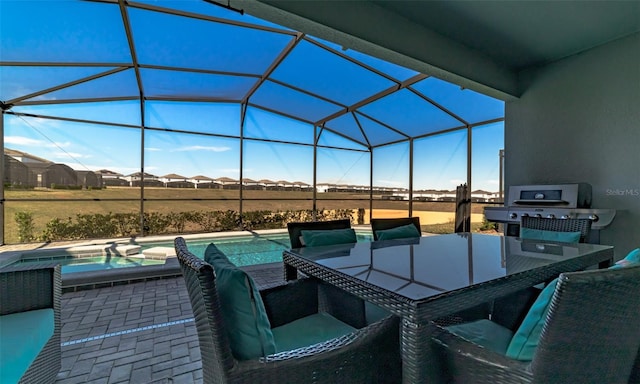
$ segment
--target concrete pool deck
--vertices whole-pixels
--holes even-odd
[[[63,293],[62,298],[62,368],[57,377],[56,384],[77,384],[81,383],[102,384],[137,383],[202,383],[202,373],[198,341],[188,296],[183,279],[179,277],[153,280],[88,290]],[[283,281],[283,266],[281,262],[261,265],[243,267],[255,280],[259,286],[267,286]]]

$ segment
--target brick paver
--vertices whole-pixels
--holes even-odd
[[[62,367],[57,377],[56,384],[67,384],[170,383],[202,383],[202,373],[198,341],[187,291],[181,278],[148,281],[111,287],[64,293],[62,297]],[[268,286],[283,280],[283,268],[281,263],[244,267],[259,286]]]

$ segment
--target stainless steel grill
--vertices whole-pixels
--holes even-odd
[[[597,209],[591,208],[592,189],[590,184],[584,183],[576,183],[574,184],[540,185],[533,185],[511,186],[508,192],[508,198],[504,207],[485,207],[485,216],[488,221],[505,223],[505,234],[510,235],[518,235],[521,218],[526,216],[561,219],[574,218],[580,219],[585,218],[592,220],[592,231],[597,232],[611,224],[617,211],[610,209]]]

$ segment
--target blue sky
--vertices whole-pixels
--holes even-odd
[[[5,115],[5,146],[39,156],[55,162],[66,164],[77,170],[92,170],[107,169],[127,175],[140,170],[140,133],[138,129]],[[239,178],[239,139],[171,132],[147,131],[145,139],[145,171],[160,176],[174,172],[187,177],[198,175]],[[414,189],[452,189],[466,180],[466,130],[414,140]],[[257,180],[264,179],[312,182],[313,148],[307,145],[284,144],[254,140],[244,140],[244,177]],[[318,148],[318,182],[369,185],[369,152],[325,148]],[[474,189],[497,191],[499,172],[498,152],[502,147],[503,123],[473,128],[474,150],[472,160]],[[408,187],[409,146],[407,142],[374,149],[374,185],[381,186]],[[313,127],[301,127],[295,122],[291,130],[307,131],[298,134],[301,142],[305,136],[313,137]]]
[[[240,15],[200,1],[141,0],[145,3],[205,15],[199,19],[126,4],[129,26],[125,29],[118,4],[80,1],[38,1],[4,1],[0,18],[0,100],[14,105],[12,112],[77,120],[70,121],[4,114],[5,146],[64,164],[78,170],[108,169],[125,175],[140,171],[140,161],[144,154],[144,171],[160,176],[173,173],[189,177],[197,175],[240,178],[240,101],[249,101],[243,131],[243,178],[312,182],[314,124],[340,111],[350,111],[327,121],[318,143],[332,148],[319,148],[317,155],[317,182],[369,185],[371,159],[366,145],[373,146],[374,186],[409,187],[409,145],[406,137],[423,137],[414,140],[414,189],[453,189],[467,178],[467,129],[429,136],[434,133],[486,122],[495,122],[473,128],[472,188],[497,191],[499,172],[498,151],[503,148],[503,127],[504,103],[470,90],[305,34],[299,42],[294,31],[247,15]],[[375,94],[386,94],[367,103],[359,104]],[[141,120],[147,128],[141,145]],[[271,73],[269,69],[278,57],[283,58]],[[129,36],[135,48],[135,64],[129,43]],[[142,117],[140,94],[145,98]],[[166,132],[162,129],[203,133]],[[219,22],[220,18],[236,21],[232,23]],[[259,139],[290,143],[267,143]],[[29,14],[28,21],[18,15]],[[287,117],[268,111],[279,111]]]

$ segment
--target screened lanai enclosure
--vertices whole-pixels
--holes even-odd
[[[207,1],[21,1],[1,0],[0,90],[3,161],[2,211],[3,243],[285,227],[287,221],[351,217],[354,223],[366,224],[371,217],[421,215],[423,224],[439,224],[453,228],[456,186],[468,184],[468,197],[474,203],[472,222],[482,222],[482,205],[499,201],[503,142],[504,102],[486,95],[310,35]]]

